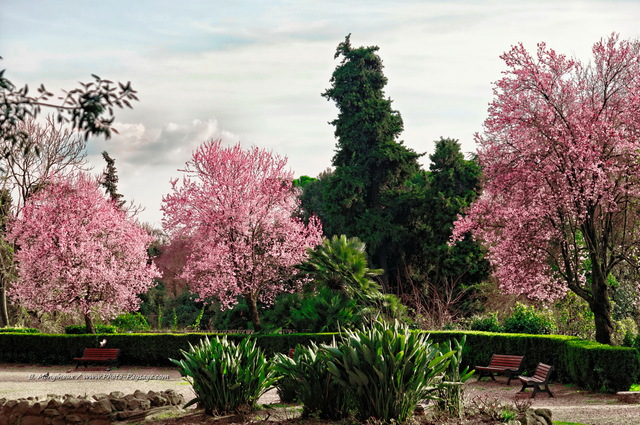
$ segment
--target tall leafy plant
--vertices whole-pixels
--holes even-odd
[[[463,384],[474,374],[474,370],[469,370],[469,365],[461,370],[462,366],[463,351],[466,340],[466,334],[460,340],[454,339],[443,342],[438,345],[439,350],[443,353],[452,353],[448,366],[445,370],[444,379],[441,386],[438,391],[439,400],[437,402],[438,409],[450,416],[461,418],[463,415]]]
[[[439,388],[442,375],[448,367],[449,359],[455,352],[451,351],[444,353],[430,341],[428,335],[411,332],[408,327],[395,323],[378,322],[369,328],[358,331],[346,331],[343,341],[336,347],[324,347],[329,371],[343,386],[353,392],[359,418],[365,420],[371,417],[387,422],[392,420],[405,421],[419,401],[433,396],[433,392]]]
[[[255,340],[247,338],[236,344],[224,337],[211,340],[207,337],[194,346],[190,345],[189,351],[181,350],[183,359],[169,359],[178,366],[179,373],[193,386],[196,397],[186,404],[185,408],[196,403],[203,407],[207,415],[235,412],[242,406],[254,407],[257,400],[276,380],[275,373],[268,363],[262,350],[255,345]]]
[[[326,353],[322,351],[312,342],[309,347],[298,346],[291,357],[278,353],[274,359],[274,368],[283,378],[292,380],[296,385],[298,398],[303,405],[303,418],[314,414],[323,419],[339,419],[348,416],[348,396],[346,390],[340,383],[335,376],[330,373],[327,367]]]

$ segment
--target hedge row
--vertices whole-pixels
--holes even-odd
[[[559,335],[544,335],[510,334],[473,331],[434,331],[430,333],[432,339],[438,342],[467,335],[467,342],[462,360],[472,367],[479,365],[487,365],[493,354],[524,355],[524,374],[532,374],[539,361],[553,366],[552,379],[567,383],[572,383],[592,391],[616,392],[625,391],[640,378],[640,353],[634,348],[605,345],[590,341],[585,341],[575,337]]]
[[[553,378],[562,382],[569,382],[594,391],[617,391],[626,390],[640,378],[640,354],[633,348],[608,346],[567,336],[547,335],[505,334],[475,331],[434,331],[430,333],[432,341],[438,342],[467,335],[463,361],[471,367],[488,364],[492,354],[524,355],[524,371],[531,374],[539,361],[554,366]],[[98,347],[103,337],[108,340],[107,347],[122,347],[120,362],[127,365],[152,365],[171,366],[169,358],[179,358],[181,349],[188,349],[189,344],[197,344],[207,333],[175,334],[126,334],[62,335],[2,333],[0,337],[0,362],[13,363],[70,364],[73,358],[80,356],[86,347]],[[328,333],[324,334],[299,334],[253,335],[227,334],[228,338],[236,341],[248,337],[255,338],[257,344],[269,357],[278,352],[285,353],[299,344],[305,345],[312,341],[318,344],[328,343],[338,335]]]

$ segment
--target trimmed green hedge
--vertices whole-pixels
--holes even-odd
[[[0,363],[67,364],[71,364],[74,357],[80,357],[86,347],[99,347],[99,341],[107,339],[106,348],[121,348],[120,363],[130,365],[146,365],[173,366],[169,358],[180,359],[180,349],[188,350],[190,343],[195,345],[206,335],[216,335],[209,333],[169,334],[87,334],[71,335],[49,334],[27,334],[8,333],[0,335]],[[329,343],[334,338],[335,334],[284,334],[266,335],[226,334],[228,339],[238,343],[242,338],[251,337],[256,338],[256,344],[264,350],[269,358],[276,352],[286,353],[299,344],[307,345],[311,340],[318,344]]]
[[[634,348],[608,346],[567,336],[510,334],[475,331],[434,331],[429,333],[435,342],[439,342],[468,335],[463,357],[464,364],[472,367],[488,364],[493,353],[502,354],[524,355],[524,374],[531,374],[539,361],[554,366],[552,378],[564,382],[570,382],[594,391],[617,391],[626,390],[640,378],[640,353]],[[98,347],[100,339],[107,338],[107,347],[122,348],[120,362],[127,365],[153,365],[172,366],[168,358],[180,359],[180,349],[187,350],[190,343],[195,345],[206,335],[216,335],[209,333],[169,334],[128,334],[66,335],[0,333],[0,363],[69,364],[88,347]],[[285,353],[299,344],[306,345],[312,340],[318,345],[328,343],[338,334],[327,333],[323,334],[285,334],[265,335],[227,334],[228,338],[235,342],[248,337],[254,338],[269,358],[276,352]]]
[[[634,348],[605,345],[590,341],[585,341],[575,337],[559,335],[537,335],[496,333],[476,331],[430,331],[431,338],[438,342],[467,335],[467,341],[463,358],[464,364],[473,367],[479,365],[487,365],[493,353],[500,354],[524,355],[524,374],[532,374],[539,361],[553,366],[552,379],[567,383],[573,383],[593,391],[615,392],[628,390],[632,384],[637,383],[640,378],[640,353]]]

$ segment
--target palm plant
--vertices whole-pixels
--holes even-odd
[[[315,250],[308,249],[309,258],[299,268],[312,275],[316,282],[327,286],[332,289],[339,290],[352,297],[366,298],[380,292],[380,286],[374,279],[385,271],[378,269],[372,269],[368,268],[365,243],[355,237],[348,238],[344,235],[334,235],[331,239],[325,238]]]

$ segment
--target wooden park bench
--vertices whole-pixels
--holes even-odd
[[[543,391],[548,393],[550,397],[554,397],[549,388],[549,382],[552,369],[552,366],[542,363],[538,363],[535,371],[533,376],[529,377],[523,376],[518,376],[518,378],[522,383],[523,385],[520,391],[521,393],[528,387],[533,387],[533,392],[531,398],[534,398],[537,392]],[[545,386],[542,390],[541,386]]]
[[[77,357],[73,359],[76,363],[76,370],[80,364],[85,364],[85,368],[88,363],[107,363],[109,369],[113,367],[117,366],[118,357],[121,349],[113,348],[85,348],[84,352],[82,357]]]
[[[475,370],[479,372],[478,381],[484,376],[488,376],[495,381],[494,373],[508,375],[507,385],[509,385],[512,378],[517,376],[521,370],[524,356],[508,355],[493,354],[488,366],[476,366]]]

